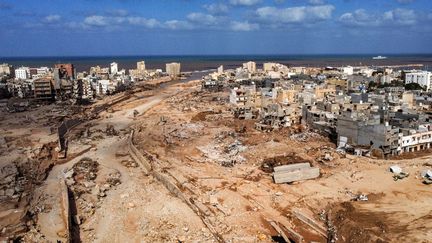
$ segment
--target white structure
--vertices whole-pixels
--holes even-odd
[[[218,67],[217,72],[219,74],[223,74],[224,70],[224,69],[223,65],[222,65]]]
[[[99,95],[103,95],[107,94],[107,93],[110,88],[111,83],[110,80],[97,80],[97,85],[96,94]]]
[[[408,132],[407,134],[402,134],[401,132],[399,139],[399,145],[398,149],[400,153],[407,152],[413,152],[431,148],[432,142],[432,125],[430,124],[426,124],[419,126],[418,130],[413,129]]]
[[[48,71],[50,71],[48,67],[41,67],[37,68],[37,74],[40,75],[44,75],[48,73],[50,72]]]
[[[141,62],[137,62],[137,69],[138,73],[143,74],[145,71],[146,70],[145,63],[144,61],[139,61]]]
[[[167,63],[166,66],[166,72],[169,76],[174,77],[176,77],[180,75],[181,65],[180,63]]]
[[[20,79],[24,80],[29,78],[30,74],[30,71],[28,67],[21,67],[15,70],[15,77],[16,79]]]
[[[427,71],[412,71],[414,72],[406,73],[405,79],[405,83],[407,84],[412,83],[416,83],[425,88],[426,88],[427,91],[429,91],[431,87],[431,81],[432,73]]]
[[[380,83],[383,84],[387,83],[391,83],[392,79],[393,78],[389,75],[382,75],[380,78]]]
[[[117,74],[118,72],[118,64],[115,62],[114,62],[110,64],[110,73],[113,74]]]
[[[243,68],[248,70],[248,71],[252,73],[256,72],[256,63],[251,61],[250,62],[244,63],[243,64]]]
[[[354,71],[354,68],[351,66],[346,66],[348,67],[343,67],[342,70],[344,74],[349,75],[353,75]]]

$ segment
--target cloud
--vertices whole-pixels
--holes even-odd
[[[154,19],[149,19],[142,17],[137,17],[133,16],[127,17],[110,17],[98,15],[92,15],[94,16],[89,16],[84,19],[83,24],[84,25],[88,27],[107,27],[112,28],[117,26],[129,24],[130,25],[138,26],[142,26],[148,28],[155,28],[159,26],[160,26],[160,22],[158,20]]]
[[[129,17],[125,19],[125,21],[132,25],[141,26],[143,26],[147,28],[155,28],[159,26],[160,26],[160,22],[157,20],[152,18],[150,19],[145,18],[141,17]]]
[[[48,24],[57,23],[61,20],[61,16],[59,15],[49,15],[45,17],[44,17],[42,21],[44,23]]]
[[[230,0],[230,4],[238,6],[252,6],[257,4],[261,2],[261,0]]]
[[[280,9],[273,7],[264,7],[256,9],[256,15],[259,20],[264,22],[271,23],[287,24],[292,23],[311,23],[330,19],[335,8],[331,5],[321,5],[319,6],[307,6],[284,8]]]
[[[218,24],[219,20],[220,19],[210,14],[198,13],[191,13],[187,15],[187,19],[192,22],[194,23],[206,25],[214,25]]]
[[[236,31],[250,31],[257,30],[259,29],[259,25],[257,24],[247,22],[249,21],[242,22],[236,21],[232,21],[231,24],[231,30]]]
[[[170,20],[165,22],[164,23],[164,28],[167,28],[173,30],[189,30],[194,29],[194,26],[190,23],[186,21],[176,20]]]
[[[102,27],[103,26],[107,26],[109,21],[108,21],[107,17],[102,16],[98,15],[92,15],[94,16],[89,16],[85,18],[83,22],[85,25],[94,26]]]
[[[212,3],[214,4],[210,4],[204,5],[204,7],[209,13],[217,15],[222,14],[228,13],[229,9],[227,5],[220,3]]]
[[[417,22],[417,16],[414,10],[408,9],[397,8],[380,14],[369,13],[364,9],[358,9],[353,12],[345,13],[339,17],[339,21],[343,24],[347,26],[372,27],[387,26],[398,25],[402,26],[413,25]]]

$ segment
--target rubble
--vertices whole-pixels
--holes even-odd
[[[396,166],[391,166],[388,170],[394,174],[393,177],[394,181],[401,180],[409,176],[409,173],[405,172],[403,172],[401,167],[394,165]]]
[[[118,136],[119,134],[119,133],[112,124],[107,124],[105,132],[107,136]]]
[[[423,183],[427,185],[428,185],[432,184],[432,171],[430,170],[425,170],[421,172],[421,175],[423,179]]]

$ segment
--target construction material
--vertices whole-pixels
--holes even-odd
[[[312,228],[313,229],[318,233],[326,238],[327,238],[327,230],[326,228],[323,224],[318,222],[311,217],[307,216],[305,213],[298,209],[293,209],[291,213],[301,221]]]
[[[320,172],[319,168],[311,168],[309,163],[300,163],[298,164],[287,165],[276,167],[275,166],[273,176],[275,184],[276,183],[288,183],[296,181],[312,179],[319,177],[320,173]]]
[[[270,224],[281,237],[287,242],[292,242],[297,243],[304,242],[304,238],[299,234],[290,228],[289,227],[285,227],[277,222],[273,221],[268,221]]]
[[[295,164],[285,165],[274,167],[274,172],[287,172],[302,169],[306,169],[311,167],[310,164],[311,163],[297,163]]]

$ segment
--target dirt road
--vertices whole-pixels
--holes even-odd
[[[55,166],[52,170],[44,184],[37,192],[45,197],[40,203],[52,209],[40,213],[38,223],[40,231],[48,241],[55,241],[58,237],[59,227],[51,227],[54,220],[58,221],[61,209],[59,209],[57,184],[60,178],[64,178],[66,173],[78,162],[84,158],[88,158],[99,163],[97,175],[93,185],[89,185],[89,194],[71,195],[77,204],[78,217],[72,220],[75,229],[74,241],[91,242],[107,242],[142,241],[151,242],[208,239],[212,239],[211,235],[200,220],[184,203],[172,195],[153,178],[145,175],[139,167],[125,165],[132,160],[127,153],[127,137],[131,128],[139,118],[134,118],[134,111],[138,111],[139,116],[163,100],[187,88],[190,84],[175,84],[156,91],[137,93],[131,99],[116,105],[108,112],[101,113],[99,119],[81,125],[75,129],[76,133],[81,130],[90,130],[92,134],[88,137],[75,139],[70,142],[70,149],[72,154],[86,146],[92,146],[91,150],[64,164]],[[119,172],[121,184],[109,188],[103,197],[96,188],[104,186],[109,175]],[[103,132],[109,124],[118,132],[118,136],[109,136]],[[91,207],[90,213],[86,210],[80,210],[80,206],[85,209],[90,203]]]

